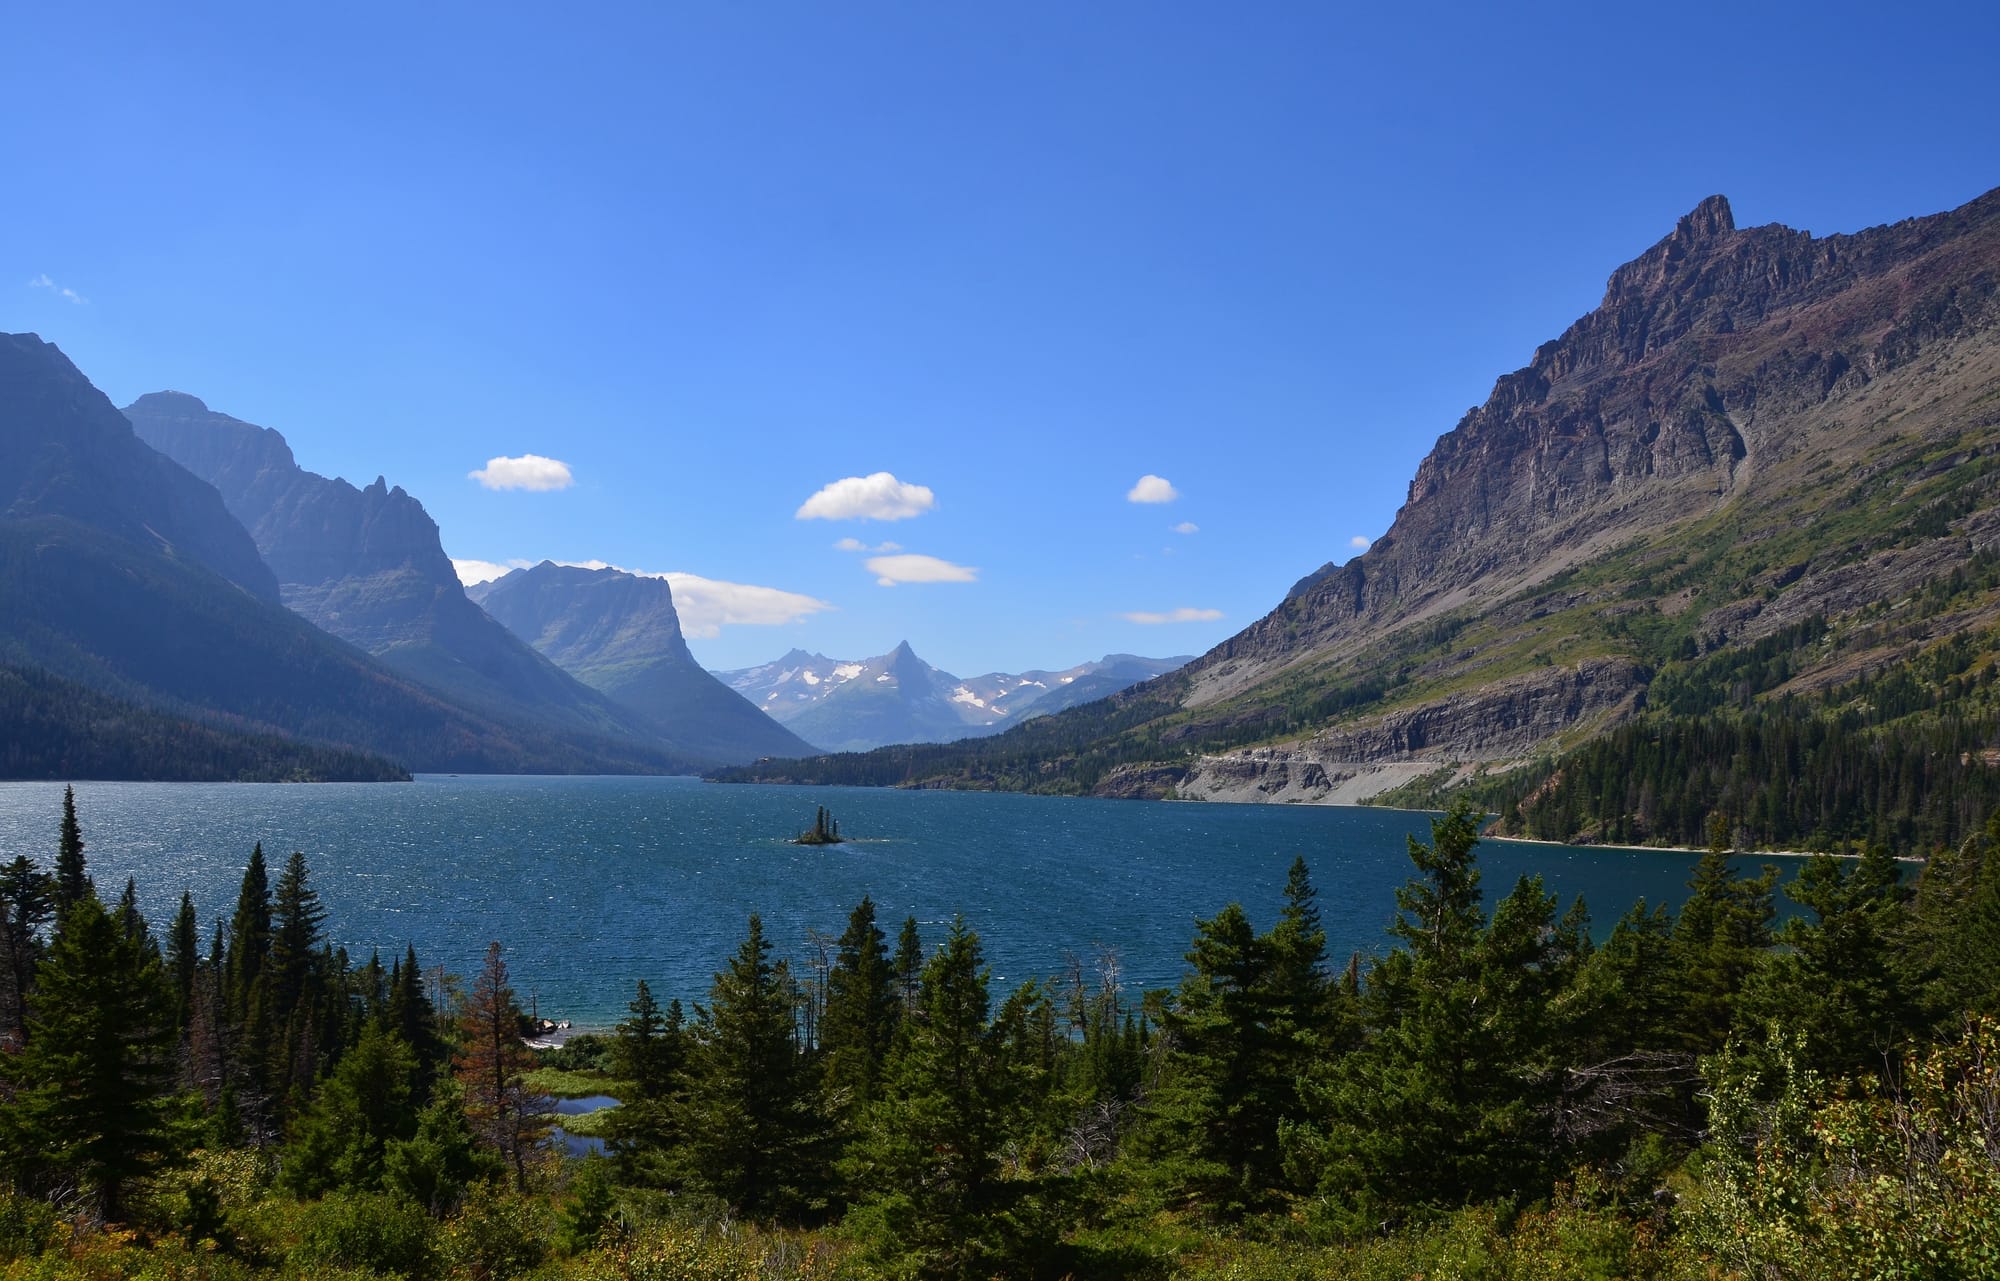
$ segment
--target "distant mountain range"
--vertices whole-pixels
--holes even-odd
[[[1097,699],[1186,664],[1188,656],[1160,659],[1117,654],[1061,671],[1036,670],[961,678],[924,663],[904,641],[888,654],[861,660],[837,660],[795,649],[773,662],[716,674],[732,688],[801,737],[827,751],[858,751],[893,743],[943,742],[997,733],[1027,719]]]
[[[676,741],[690,750],[721,760],[746,761],[765,756],[793,756],[810,746],[699,666],[686,645],[668,581],[614,570],[561,566],[546,561],[469,589],[471,598],[527,645],[620,707],[657,725],[675,728]]]

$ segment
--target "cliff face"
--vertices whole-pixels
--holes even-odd
[[[595,570],[544,563],[473,588],[473,595],[495,619],[557,666],[660,729],[684,750],[725,762],[744,762],[763,756],[796,756],[814,749],[698,665],[687,647],[668,582],[609,569]]]

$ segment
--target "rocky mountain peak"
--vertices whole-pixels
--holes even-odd
[[[1671,238],[1685,245],[1691,245],[1732,233],[1735,229],[1732,209],[1726,196],[1717,194],[1708,197],[1699,203],[1694,210],[1680,219]]]

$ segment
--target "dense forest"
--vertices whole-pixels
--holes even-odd
[[[343,748],[307,744],[270,735],[227,730],[102,695],[38,669],[0,665],[0,722],[9,728],[0,745],[0,779],[97,779],[228,782],[339,781],[403,781],[410,777],[402,767],[379,756]]]
[[[1883,845],[1856,859],[1813,858],[1787,891],[1803,909],[1778,928],[1773,874],[1733,871],[1730,821],[1718,815],[1680,911],[1637,902],[1606,932],[1527,877],[1490,903],[1479,874],[1477,818],[1462,804],[1408,846],[1412,867],[1379,958],[1330,958],[1306,861],[1294,862],[1280,915],[1260,929],[1234,904],[1199,922],[1173,991],[1128,992],[1111,957],[997,993],[965,921],[928,940],[910,918],[891,936],[872,900],[856,904],[840,937],[787,959],[756,917],[701,1001],[659,1000],[643,981],[616,1029],[534,1052],[497,942],[469,982],[424,969],[416,955],[359,961],[326,942],[327,909],[297,853],[273,876],[254,849],[233,912],[208,932],[188,897],[162,932],[142,917],[135,885],[108,899],[92,882],[79,818],[66,795],[48,867],[19,852],[0,871],[0,1277],[820,1278],[843,1277],[1990,1277],[2000,1237],[2000,822],[1980,828],[1909,876]],[[567,1158],[551,1135],[551,1095],[613,1095],[620,1105],[565,1123],[606,1139],[603,1157]]]

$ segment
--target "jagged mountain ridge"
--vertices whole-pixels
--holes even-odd
[[[939,742],[1000,732],[1022,721],[1094,699],[1183,665],[1189,658],[1152,659],[1119,653],[1060,671],[1035,670],[961,678],[923,662],[904,640],[890,653],[861,660],[837,660],[795,649],[770,663],[716,674],[731,687],[812,742],[834,751],[862,750],[891,743]]]
[[[1418,469],[1391,530],[1360,557],[1307,574],[1271,613],[1179,672],[980,745],[968,759],[935,755],[785,771],[797,778],[1005,786],[1253,800],[1353,799],[1443,766],[1523,760],[1638,714],[1652,674],[1686,648],[1702,653],[1757,638],[1809,615],[1850,618],[1968,563],[2000,538],[2000,496],[1984,471],[2000,443],[2000,191],[1951,212],[1822,238],[1780,226],[1737,229],[1726,199],[1705,199],[1661,241],[1611,274],[1601,305],[1544,346],[1442,437]],[[1827,663],[1868,661],[1831,648]]]
[[[764,756],[791,756],[811,747],[699,666],[687,647],[668,581],[615,570],[562,566],[546,561],[472,588],[469,595],[524,643],[609,699],[672,731],[688,749],[722,761],[748,761]]]
[[[379,477],[365,489],[300,468],[283,434],[212,410],[200,398],[178,391],[144,394],[124,411],[140,438],[215,486],[276,577],[286,605],[324,630],[361,647],[392,668],[466,705],[501,716],[529,717],[568,731],[656,742],[690,757],[713,761],[748,759],[708,753],[661,727],[633,719],[536,652],[469,600],[441,543],[439,529],[417,499]]]

